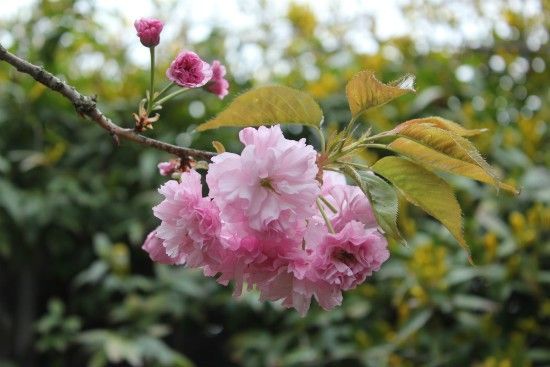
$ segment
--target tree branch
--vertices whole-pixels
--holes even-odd
[[[79,92],[75,88],[47,71],[43,68],[35,65],[9,52],[0,43],[0,59],[10,64],[22,73],[28,74],[37,81],[50,89],[59,93],[69,100],[75,107],[78,113],[82,116],[88,116],[90,119],[109,132],[117,143],[119,137],[131,141],[176,155],[186,162],[192,157],[197,160],[208,160],[217,154],[216,153],[188,148],[181,147],[150,138],[137,133],[132,129],[119,126],[106,116],[97,108],[95,99],[84,95]]]

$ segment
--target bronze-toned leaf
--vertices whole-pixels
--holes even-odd
[[[398,138],[387,146],[395,152],[405,156],[428,168],[452,173],[493,185],[516,194],[518,193],[515,187],[495,180],[495,179],[480,167],[475,164],[451,157],[414,141],[404,138]]]
[[[430,123],[424,123],[413,120],[401,124],[392,130],[396,134],[403,136],[429,147],[441,153],[457,159],[477,165],[487,173],[494,181],[494,185],[498,186],[499,179],[493,169],[482,157],[475,146],[468,140],[452,131],[437,127]]]
[[[387,84],[380,82],[375,76],[373,71],[369,70],[364,70],[355,75],[348,83],[346,87],[346,93],[351,112],[354,118],[371,108],[382,105],[400,96],[414,91],[414,84],[415,78],[413,74],[408,74],[397,80]]]
[[[436,116],[430,116],[432,117],[419,118],[410,120],[402,124],[410,125],[427,123],[445,130],[451,131],[456,134],[460,136],[467,137],[474,136],[478,135],[487,131],[487,129],[467,129],[460,125],[452,121]]]

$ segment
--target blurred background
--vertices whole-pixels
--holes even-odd
[[[120,125],[132,126],[131,116],[148,85],[148,50],[140,45],[133,28],[133,19],[152,15],[167,22],[157,51],[160,81],[168,64],[182,47],[194,50],[207,60],[219,59],[227,65],[231,84],[230,95],[223,101],[198,90],[167,104],[151,136],[181,145],[211,150],[211,139],[222,141],[229,150],[240,151],[235,128],[199,134],[192,133],[193,127],[216,114],[241,91],[266,83],[279,83],[310,92],[323,107],[328,130],[350,120],[344,90],[347,80],[358,70],[373,68],[381,80],[389,81],[409,71],[417,76],[417,91],[366,115],[364,124],[379,132],[413,117],[440,115],[471,128],[487,127],[490,131],[474,140],[488,161],[523,191],[517,198],[465,179],[450,177],[464,210],[465,232],[477,265],[469,266],[463,252],[445,229],[412,206],[404,206],[398,220],[411,246],[391,245],[392,257],[374,277],[344,297],[343,306],[327,313],[315,305],[305,318],[274,303],[259,303],[254,292],[232,300],[231,290],[192,270],[153,264],[140,248],[145,235],[158,224],[150,209],[160,198],[155,189],[165,180],[157,174],[156,164],[170,156],[123,141],[117,149],[106,132],[78,116],[70,103],[2,62],[0,67],[0,366],[467,366],[500,367],[550,365],[550,85],[549,0],[500,1],[494,0],[295,1],[223,0],[182,1],[0,0],[0,42],[12,52],[37,63],[76,86],[83,94],[97,95],[100,108]],[[309,130],[291,125],[286,136],[314,138]]]

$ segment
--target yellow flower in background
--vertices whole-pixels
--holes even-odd
[[[495,258],[497,245],[498,241],[496,234],[492,232],[487,232],[483,238],[483,242],[485,249],[486,262],[490,262]]]
[[[321,78],[317,81],[308,85],[308,92],[318,99],[323,99],[331,94],[340,90],[341,86],[341,82],[337,77],[330,73],[326,73],[321,76]]]
[[[295,28],[304,35],[308,37],[312,36],[317,25],[317,20],[315,15],[309,6],[296,3],[291,3],[287,13],[287,17]]]
[[[419,281],[429,287],[446,288],[446,286],[443,280],[448,270],[446,259],[447,255],[447,251],[445,247],[437,246],[432,243],[428,243],[415,249],[409,264],[410,271],[415,273]],[[414,287],[410,291],[419,299],[423,292],[418,291],[420,290],[413,291]]]

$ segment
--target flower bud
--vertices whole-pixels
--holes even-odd
[[[179,165],[177,161],[173,160],[166,162],[162,162],[157,165],[157,167],[159,170],[160,175],[165,176],[169,176],[173,174],[177,169]]]
[[[135,21],[134,24],[136,30],[142,44],[147,47],[154,47],[158,45],[160,41],[160,34],[163,28],[164,23],[158,19],[152,18],[142,18]]]
[[[208,84],[205,88],[210,92],[218,96],[218,98],[223,99],[228,93],[229,86],[229,82],[224,78],[226,71],[225,66],[222,65],[218,60],[214,60],[212,64],[212,69],[213,73],[212,78]]]

